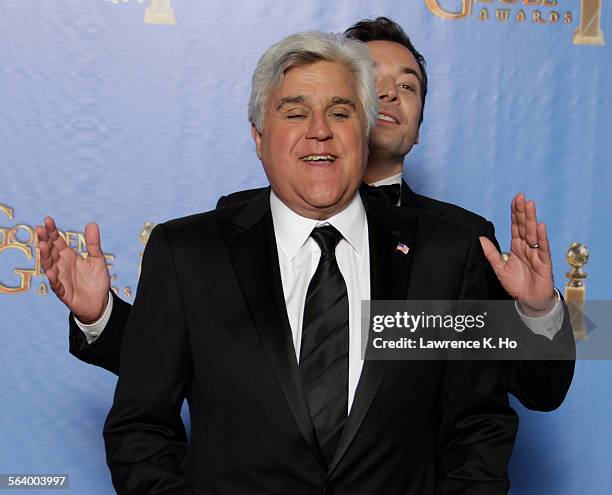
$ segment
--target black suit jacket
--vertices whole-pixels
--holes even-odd
[[[516,416],[508,405],[503,378],[507,363],[497,361],[489,374],[469,363],[448,361],[366,361],[351,410],[333,461],[327,466],[319,450],[303,393],[284,301],[269,202],[269,189],[248,202],[165,223],[155,228],[146,248],[138,291],[123,341],[118,386],[104,430],[108,463],[119,494],[331,494],[505,494],[509,485],[505,471],[516,430]],[[371,298],[376,299],[478,299],[486,297],[486,262],[474,232],[454,223],[411,209],[389,209],[364,199],[368,222],[371,268]],[[190,402],[191,440],[188,449],[179,411],[184,397]],[[408,256],[396,251],[398,241],[411,247]]]
[[[532,410],[549,411],[558,408],[563,401],[571,384],[574,370],[574,362],[570,360],[552,361],[516,361],[510,364],[504,376],[506,390],[519,399],[524,406]],[[119,368],[119,357],[124,330],[131,310],[131,305],[113,295],[114,301],[110,320],[99,338],[91,344],[87,344],[85,337],[74,321],[73,316],[69,316],[70,334],[70,352],[81,360],[104,368],[116,374]],[[401,206],[424,211],[451,221],[469,229],[477,236],[486,236],[499,248],[493,224],[481,216],[455,205],[417,194],[403,180],[401,191]],[[497,278],[487,262],[486,271],[486,298],[493,300],[502,300],[510,298],[499,283]],[[252,199],[266,189],[258,188],[233,193],[220,198],[217,204],[217,208],[244,203]],[[552,345],[559,345],[566,349],[573,348],[573,335],[566,316],[566,324],[556,336]]]

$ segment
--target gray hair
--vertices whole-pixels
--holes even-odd
[[[263,129],[263,116],[267,98],[271,92],[278,88],[286,71],[294,67],[307,65],[319,61],[337,62],[345,66],[354,77],[358,96],[366,118],[366,131],[368,136],[375,124],[378,112],[378,101],[373,72],[373,62],[365,43],[347,38],[340,34],[311,31],[305,31],[287,37],[270,47],[259,60],[252,78],[252,86],[248,110],[249,120],[260,133]]]

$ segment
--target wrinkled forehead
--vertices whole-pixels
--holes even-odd
[[[356,106],[358,98],[356,87],[356,78],[346,66],[338,62],[318,61],[307,64],[295,65],[285,70],[278,86],[270,92],[269,103],[275,106],[284,102],[290,102],[308,104],[312,104],[323,100],[333,104],[344,103],[350,103]]]

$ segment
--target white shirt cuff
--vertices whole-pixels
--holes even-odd
[[[85,324],[81,322],[73,315],[74,320],[77,325],[85,335],[88,344],[90,344],[97,340],[109,321],[112,312],[113,304],[113,295],[109,292],[108,302],[104,311],[100,319],[90,324]]]
[[[556,301],[554,306],[549,313],[540,317],[530,317],[523,314],[517,302],[515,300],[515,307],[522,321],[533,333],[545,336],[549,339],[552,340],[554,336],[561,328],[563,323],[564,315],[563,307],[561,303],[561,298],[557,289],[555,287],[555,297]]]

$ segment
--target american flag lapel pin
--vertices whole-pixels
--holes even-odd
[[[407,255],[409,251],[410,248],[406,245],[399,241],[396,247],[396,251],[398,251],[402,253],[403,255]]]

